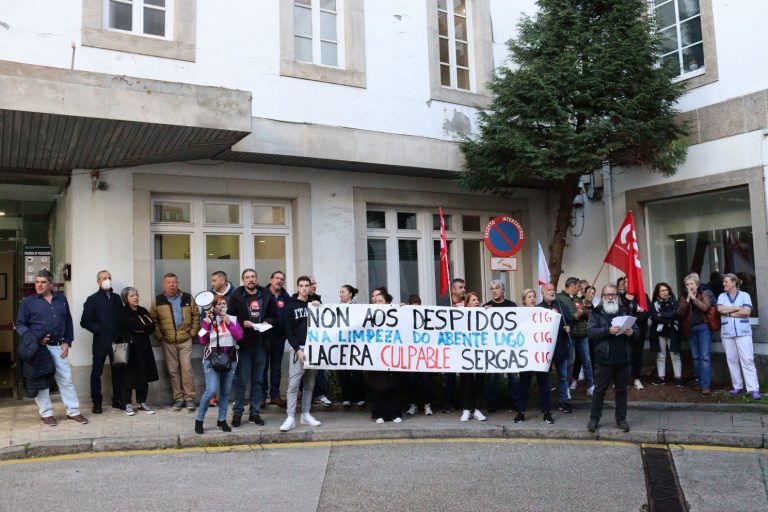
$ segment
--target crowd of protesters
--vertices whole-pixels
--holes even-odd
[[[137,412],[154,413],[147,401],[149,383],[159,380],[150,337],[160,339],[172,394],[171,409],[197,411],[194,430],[204,434],[204,418],[209,407],[218,407],[216,428],[228,432],[241,425],[247,403],[249,424],[264,425],[260,412],[268,403],[287,409],[281,432],[296,428],[295,414],[301,394],[300,424],[316,427],[322,424],[310,413],[313,403],[328,408],[333,403],[327,395],[329,373],[304,367],[308,306],[322,304],[314,276],[299,276],[293,296],[285,288],[285,273],[274,271],[265,287],[260,285],[256,271],[248,268],[241,273],[242,286],[235,287],[222,270],[211,274],[212,305],[202,309],[191,295],[180,290],[178,277],[170,272],[162,277],[163,291],[153,299],[149,311],[139,305],[139,291],[129,286],[114,294],[111,274],[104,269],[96,274],[98,289],[84,304],[81,326],[93,334],[91,386],[92,413],[102,414],[101,376],[107,358],[112,366],[112,406],[133,417]],[[521,292],[520,306],[551,309],[561,314],[550,371],[506,374],[509,407],[516,412],[514,423],[526,421],[531,381],[536,380],[542,421],[554,424],[552,390],[557,398],[556,412],[573,413],[571,395],[582,380],[592,403],[587,428],[593,433],[599,426],[606,391],[614,387],[616,426],[628,432],[627,407],[628,386],[642,390],[643,353],[646,340],[656,357],[656,377],[651,384],[683,386],[682,340],[688,340],[692,355],[693,389],[704,395],[711,394],[711,331],[720,330],[732,383],[731,394],[749,393],[755,401],[761,398],[754,361],[750,320],[752,305],[749,294],[739,289],[739,277],[730,273],[722,277],[722,288],[703,285],[695,272],[684,277],[684,286],[677,298],[668,282],[656,283],[651,297],[642,302],[628,291],[625,277],[597,291],[588,281],[569,276],[559,294],[552,283]],[[432,417],[437,398],[444,414],[459,409],[459,421],[484,421],[499,408],[502,373],[465,373],[437,375],[428,373],[343,370],[336,372],[343,408],[365,408],[369,399],[372,420],[377,423],[402,422],[404,417],[422,413]],[[56,426],[47,383],[54,377],[68,412],[65,419],[83,424],[89,421],[81,414],[67,356],[74,339],[71,312],[63,294],[53,292],[53,275],[43,270],[35,278],[35,294],[23,300],[18,313],[17,325],[27,395],[36,399],[43,425]],[[519,307],[506,294],[503,280],[489,282],[490,300],[483,304],[477,291],[466,290],[464,279],[453,279],[448,296],[438,301],[438,305],[457,307]],[[192,354],[195,341],[204,345],[202,365],[206,385],[198,405],[195,401]],[[360,301],[356,287],[346,284],[340,287],[338,303],[354,304]],[[370,304],[391,304],[394,299],[384,286],[371,291]],[[288,352],[287,399],[280,398],[283,357]],[[117,360],[112,347],[115,342],[130,343],[128,360]],[[612,321],[618,316],[634,316],[634,325],[621,329]],[[421,298],[412,294],[406,303],[420,306]],[[667,354],[671,360],[672,380],[667,377]],[[231,420],[228,424],[230,393],[233,403]]]

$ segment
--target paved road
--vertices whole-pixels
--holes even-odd
[[[574,511],[646,511],[647,491],[640,445],[599,441],[458,439],[448,440],[336,442],[233,447],[123,454],[86,454],[48,459],[0,462],[0,510],[71,511],[175,510],[323,511],[508,511],[513,510]],[[691,511],[768,511],[767,456],[766,450],[705,448],[673,446],[671,450],[679,479]]]

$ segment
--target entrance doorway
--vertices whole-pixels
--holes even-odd
[[[14,329],[14,324],[17,302],[15,297],[16,269],[16,263],[17,255],[16,250],[15,231],[0,231],[0,398],[9,398],[14,396],[16,379]]]

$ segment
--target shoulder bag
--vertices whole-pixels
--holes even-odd
[[[119,335],[114,338],[112,345],[113,357],[111,364],[115,367],[121,367],[128,364],[130,356],[130,346],[132,343],[132,339],[126,340],[123,336]]]

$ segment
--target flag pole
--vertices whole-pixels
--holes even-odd
[[[601,266],[597,274],[592,282],[592,287],[594,287],[597,280],[602,271],[605,266],[605,261],[604,261]]]

